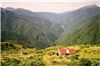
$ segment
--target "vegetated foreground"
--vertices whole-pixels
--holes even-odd
[[[55,46],[44,49],[38,50],[34,48],[28,48],[17,42],[11,41],[7,41],[9,42],[1,42],[1,47],[2,51],[1,52],[1,60],[2,60],[1,62],[2,66],[100,66],[100,46],[94,45],[82,45],[66,46]],[[57,56],[57,50],[66,48],[71,48],[71,47],[75,48],[75,54],[71,55],[67,55]]]

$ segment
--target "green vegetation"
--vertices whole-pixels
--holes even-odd
[[[36,17],[38,16],[32,17],[29,16],[28,18],[27,14],[19,15],[20,14],[14,15],[16,14],[10,11],[4,10],[6,9],[1,9],[1,15],[2,13],[1,20],[2,18],[1,22],[2,26],[1,24],[1,35],[2,33],[1,37],[2,41],[7,40],[12,40],[20,42],[22,42],[25,46],[30,47],[34,47],[39,49],[49,47],[47,46],[52,46],[53,42],[57,39],[57,35],[60,33],[54,31],[51,27],[50,29],[51,25],[51,22],[48,20],[42,18]]]
[[[42,12],[38,13],[39,12],[32,12],[21,8],[15,9],[7,10],[5,7],[5,9],[1,8],[1,15],[2,13],[1,20],[1,44],[1,65],[4,66],[100,66],[100,35],[100,11],[99,13],[100,7],[96,6],[87,6],[89,7],[84,7],[72,12],[64,13],[59,14]],[[57,56],[57,50],[66,48],[75,48],[75,54],[69,55],[65,55]]]
[[[2,66],[100,66],[100,46],[93,45],[89,46],[91,45],[86,46],[88,45],[82,45],[66,46],[57,46],[49,47],[45,49],[38,50],[34,48],[28,48],[17,42],[11,41],[7,41],[9,42],[2,42],[1,45],[2,50],[1,53],[1,60],[2,60],[1,62]],[[70,55],[57,56],[56,51],[62,48],[71,48],[71,47],[75,48],[76,52],[74,53],[76,54]]]
[[[35,12],[32,12],[28,10],[22,9],[21,8],[9,10],[9,7],[8,9],[4,8],[1,8],[1,25],[1,40],[3,41],[8,40],[12,40],[20,42],[24,44],[25,46],[40,49],[46,48],[52,46],[58,45],[58,44],[62,45],[70,44],[68,45],[77,44],[99,44],[100,42],[99,36],[100,34],[100,28],[99,30],[100,22],[100,15],[99,11],[100,7],[96,6],[87,6],[90,7],[89,9],[84,7],[70,13],[65,13],[59,14],[43,12],[39,13]],[[78,14],[80,15],[77,15]]]
[[[92,19],[90,19],[86,21],[85,21],[82,23],[80,23],[70,28],[71,30],[68,31],[62,34],[62,36],[57,40],[57,44],[62,44],[60,45],[64,44],[62,45],[70,44],[68,45],[77,44],[100,44],[100,38],[99,40],[100,30],[100,16],[94,16],[96,17],[92,17]]]

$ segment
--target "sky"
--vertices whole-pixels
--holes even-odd
[[[30,2],[28,1],[33,2],[88,2],[93,1],[91,2],[96,1],[100,1],[98,0],[1,0],[4,2],[9,2],[7,1],[12,2],[12,1],[15,2],[24,2],[22,1],[26,2]]]
[[[84,6],[91,5],[96,5],[100,6],[99,0],[3,0],[1,4],[0,2],[0,6],[4,8],[9,7],[18,8],[22,8],[33,11],[34,12],[55,12],[59,13],[67,11],[71,11],[82,7]]]

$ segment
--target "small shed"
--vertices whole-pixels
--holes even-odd
[[[75,53],[75,49],[74,48],[70,48],[68,49],[61,49],[57,51],[57,55],[65,55],[74,54]]]

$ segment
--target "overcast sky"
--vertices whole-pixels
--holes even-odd
[[[96,1],[100,1],[98,0],[1,0],[4,2],[5,1],[6,2],[10,1],[8,2],[13,2],[11,1],[16,2],[24,2],[22,1],[26,2],[30,2],[28,1],[33,2],[88,2],[93,1],[91,2]]]
[[[96,5],[100,6],[99,0],[18,0],[20,1],[17,0],[18,1],[14,0],[13,1],[11,0],[2,0],[4,1],[0,4],[2,8],[3,7],[6,8],[6,7],[21,8],[27,9],[32,11],[39,12],[55,12],[59,13],[60,12],[71,11],[79,8],[87,5]],[[19,2],[21,1],[25,1],[23,2]]]

